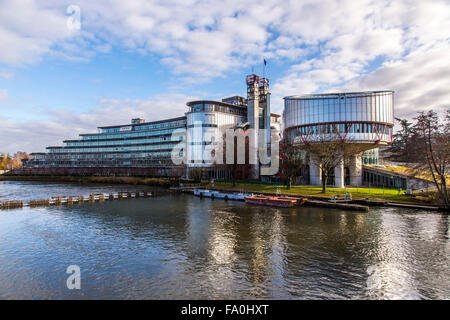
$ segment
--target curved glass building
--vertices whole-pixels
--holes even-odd
[[[345,140],[360,143],[381,144],[385,145],[391,142],[393,122],[394,122],[393,102],[393,91],[373,91],[369,92],[341,93],[323,94],[285,97],[285,107],[283,115],[285,132],[292,143],[300,142],[322,133],[338,133]]]
[[[186,114],[187,124],[187,135],[189,139],[187,147],[187,162],[189,166],[205,166],[203,165],[212,159],[204,159],[205,149],[211,143],[211,139],[205,139],[207,136],[221,134],[221,131],[232,128],[239,123],[243,123],[247,121],[247,107],[242,105],[236,105],[229,103],[214,101],[193,101],[187,103],[189,110]]]
[[[337,139],[361,151],[365,151],[392,143],[392,133],[394,122],[394,91],[382,91],[318,94],[285,97],[285,106],[283,114],[284,132],[289,142],[300,147],[305,144],[312,143],[326,143],[327,139],[333,140]],[[335,186],[344,187],[345,171],[348,171],[350,185],[361,185],[361,169],[362,163],[361,156],[347,161],[342,161],[342,165],[335,169]],[[321,184],[322,174],[319,167],[314,164],[314,159],[310,159],[310,178],[311,184]],[[343,167],[346,162],[347,170]]]

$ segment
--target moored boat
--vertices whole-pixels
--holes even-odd
[[[246,204],[247,203],[252,204],[269,206],[284,207],[292,207],[297,203],[297,199],[296,198],[286,199],[282,199],[282,197],[278,197],[259,195],[249,196],[245,197]]]
[[[246,203],[261,205],[264,205],[267,198],[268,197],[262,196],[252,195],[254,196],[248,196],[244,198]]]
[[[221,199],[230,200],[235,200],[244,201],[246,196],[252,196],[252,194],[250,193],[236,193],[238,192],[232,193],[226,193],[218,191],[206,189],[194,189],[194,194],[195,196]]]
[[[301,198],[285,196],[281,196],[276,198],[286,200],[291,200],[295,201],[295,205],[298,206],[300,206],[304,204],[307,200],[306,198]]]

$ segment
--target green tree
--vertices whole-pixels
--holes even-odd
[[[393,136],[393,141],[390,149],[392,154],[391,159],[397,161],[411,162],[410,156],[408,152],[409,146],[413,135],[412,124],[409,120],[405,119],[398,118],[396,117],[395,119],[399,124],[401,128]]]

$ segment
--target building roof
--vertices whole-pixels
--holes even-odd
[[[351,92],[341,92],[331,93],[313,94],[297,95],[287,96],[283,98],[285,99],[301,99],[322,98],[329,98],[345,96],[363,96],[378,93],[394,93],[394,91],[392,90],[381,90],[379,91],[373,91]]]
[[[207,100],[198,100],[194,101],[191,101],[185,104],[188,106],[190,106],[194,104],[207,103],[215,104],[229,107],[233,107],[241,109],[247,109],[247,106],[237,105],[227,103],[219,101]],[[271,117],[274,117],[279,118],[280,116],[279,114],[271,113]]]
[[[220,105],[229,107],[233,107],[241,109],[247,109],[247,106],[237,105],[232,104],[224,102],[219,101],[207,100],[194,100],[196,101],[191,101],[186,103],[187,106],[190,106],[194,104],[206,103]]]
[[[174,118],[159,120],[157,121],[147,122],[136,124],[131,124],[133,123],[128,124],[111,126],[106,126],[96,127],[100,129],[113,128],[127,126],[138,126],[152,124],[167,122],[177,121],[186,119],[186,116],[181,116],[183,117],[178,117]],[[79,134],[82,135],[84,134]]]

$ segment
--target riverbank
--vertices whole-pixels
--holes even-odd
[[[178,184],[178,179],[160,178],[153,178],[131,177],[118,177],[110,176],[112,177],[89,176],[4,176],[0,175],[0,181],[32,181],[57,182],[86,183],[127,184],[128,185],[144,185],[160,187],[165,187],[167,188]]]
[[[439,206],[434,198],[427,196],[412,196],[406,195],[404,191],[399,192],[395,189],[371,188],[338,188],[328,187],[326,193],[321,193],[321,187],[317,186],[292,186],[289,189],[285,186],[273,185],[261,183],[236,182],[234,187],[231,182],[215,182],[214,188],[208,183],[201,184],[202,187],[214,189],[229,192],[249,192],[273,195],[281,194],[289,196],[298,196],[320,201],[327,201],[334,195],[343,195],[350,192],[355,203],[370,206],[414,206],[428,210],[438,210]],[[178,187],[180,180],[173,178],[154,178],[132,177],[117,177],[113,176],[109,177],[93,176],[10,176],[0,175],[0,181],[30,181],[84,183],[120,184],[127,185],[143,185],[167,188],[172,187]]]
[[[392,205],[397,206],[402,205],[409,206],[413,205],[422,207],[424,209],[432,209],[437,210],[439,206],[433,198],[428,197],[412,196],[406,195],[404,191],[400,192],[395,189],[369,188],[336,188],[328,187],[326,193],[322,193],[321,187],[317,186],[292,186],[289,189],[285,186],[280,186],[258,183],[254,183],[236,182],[235,186],[227,182],[216,182],[213,189],[231,192],[249,192],[273,195],[279,194],[291,196],[300,196],[321,201],[326,201],[330,199],[335,195],[343,195],[347,193],[351,194],[355,203],[371,206],[377,206]]]

